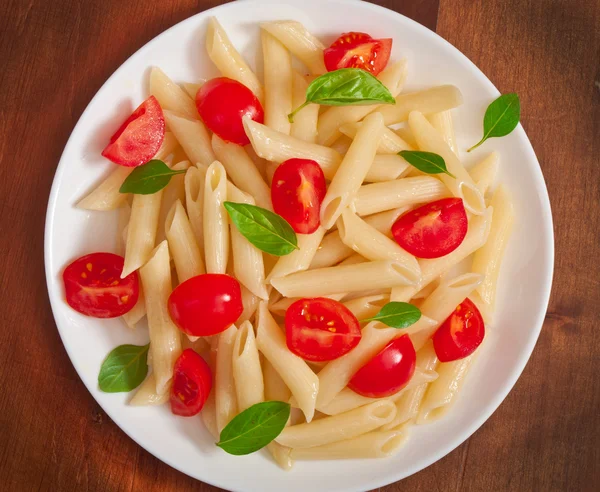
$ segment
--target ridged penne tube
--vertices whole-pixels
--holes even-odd
[[[250,291],[243,285],[241,285],[242,303],[243,307],[243,311],[238,320],[238,324],[239,323],[250,320],[254,315],[259,305],[260,299]]]
[[[219,439],[219,431],[217,426],[215,394],[214,388],[210,393],[201,411],[201,417],[205,426],[214,439],[218,441]]]
[[[389,128],[385,127],[382,133],[381,139],[377,148],[377,153],[385,155],[395,155],[404,150],[414,150],[411,146],[402,139],[399,135]],[[351,123],[341,126],[340,130],[342,133],[350,138],[354,138],[359,130],[362,126],[364,122],[360,122],[356,123]]]
[[[171,177],[171,178],[168,184],[163,190],[161,202],[161,207],[158,220],[158,226],[156,238],[156,242],[157,244],[161,242],[166,238],[165,231],[165,221],[170,210],[177,201],[185,202],[185,188],[184,184],[185,178],[185,174],[179,174]],[[186,160],[177,163],[172,166],[170,166],[173,171],[187,170],[190,166],[190,162]]]
[[[178,199],[173,205],[167,216],[165,224],[165,229],[170,251],[174,261],[179,283],[182,283],[195,276],[206,273],[204,263],[195,237],[184,208]]]
[[[271,302],[268,307],[270,312],[279,316],[284,316],[288,308],[295,302],[300,299],[296,298],[289,298],[283,297],[272,304]]]
[[[459,106],[463,103],[463,98],[460,91],[457,87],[450,85],[444,85],[417,92],[400,94],[396,97],[396,101],[395,105],[389,105],[381,106],[377,111],[381,113],[384,119],[384,124],[387,126],[403,122],[408,120],[409,114],[413,111],[418,111],[426,115],[448,110]]]
[[[127,229],[131,213],[131,206],[126,202],[121,205],[118,209],[117,230],[115,249],[116,254],[123,256],[125,254],[127,231]]]
[[[204,257],[204,243],[203,220],[204,195],[206,170],[203,166],[201,167],[192,166],[187,171],[184,179],[185,201],[188,218],[203,259]]]
[[[267,281],[271,282],[273,278],[283,277],[298,272],[307,270],[309,267],[325,234],[325,228],[319,227],[313,234],[297,234],[298,248],[289,254],[279,258],[277,262],[269,274]]]
[[[218,159],[222,164],[228,176],[235,185],[241,190],[251,195],[255,200],[257,205],[261,207],[272,211],[270,188],[264,180],[251,158],[248,155],[243,147],[233,143],[229,143],[224,141],[214,133],[212,139],[212,147]]]
[[[413,148],[416,149],[418,148],[417,143],[412,132],[407,125],[401,127],[394,130],[395,133],[405,142]]]
[[[152,67],[150,74],[150,79],[149,86],[150,92],[158,101],[162,109],[174,112],[191,119],[198,119],[198,113],[193,99],[180,87],[176,84],[158,67]]]
[[[477,273],[467,273],[451,280],[440,284],[421,305],[420,309],[423,315],[427,316],[437,321],[441,324],[449,317],[459,304],[483,282],[484,276]]]
[[[262,364],[264,384],[265,398],[268,401],[283,401],[285,402],[289,400],[291,396],[291,392],[277,371],[267,358],[263,358]]]
[[[315,143],[317,139],[317,124],[319,116],[319,110],[320,106],[316,104],[309,104],[295,114],[293,123],[291,124],[290,135],[298,139],[311,143]],[[292,108],[298,108],[305,102],[307,89],[309,84],[308,80],[302,75],[296,71],[293,71],[292,82],[293,89],[292,94]]]
[[[440,180],[431,176],[417,176],[397,180],[363,185],[359,190],[353,203],[357,214],[363,216],[401,207],[406,207],[429,202],[449,196],[448,190]]]
[[[218,341],[216,358],[215,385],[214,389],[215,395],[217,429],[218,427],[219,434],[238,412],[237,396],[233,368],[233,362],[234,344],[238,331],[234,324],[218,335]]]
[[[396,242],[374,228],[360,218],[353,212],[347,208],[343,212],[337,222],[338,230],[342,242],[364,257],[372,261],[381,260],[389,260],[404,268],[405,275],[410,281],[415,283],[420,280],[420,268],[416,258],[412,255],[400,247]]]
[[[330,147],[336,151],[341,155],[345,155],[349,148],[352,143],[352,138],[342,134]]]
[[[293,448],[291,451],[291,458],[295,460],[322,460],[355,459],[383,458],[394,456],[405,444],[407,440],[407,435],[406,431],[394,430],[392,431],[376,431],[367,433],[351,439],[309,448]]]
[[[377,112],[367,116],[342,161],[329,186],[321,207],[321,223],[327,230],[334,224],[344,209],[351,203],[359,189],[373,162],[383,129],[382,118]]]
[[[317,377],[307,364],[299,357],[288,350],[284,334],[270,314],[266,302],[261,302],[258,310],[257,331],[257,346],[266,359],[270,362],[292,393],[308,422],[312,420],[314,414],[316,399],[319,389],[319,381]]]
[[[396,154],[380,154],[375,156],[372,167],[370,169],[365,178],[365,182],[369,182],[371,183],[395,180],[405,176],[413,167],[403,158]]]
[[[384,294],[378,294],[376,295],[366,296],[353,299],[349,301],[343,302],[344,306],[350,310],[358,320],[360,320],[373,317],[380,311],[383,306],[389,302],[389,297]]]
[[[191,161],[192,165],[201,164],[208,167],[216,158],[212,149],[210,135],[203,122],[199,120],[195,120],[184,117],[170,111],[163,111],[166,123]]]
[[[264,401],[264,386],[261,366],[253,328],[249,321],[242,323],[237,331],[233,347],[232,363],[238,409],[241,412],[253,405]]]
[[[133,308],[122,316],[123,319],[129,328],[134,329],[136,325],[146,314],[145,298],[143,288],[143,287],[140,283],[139,290],[138,300]]]
[[[294,461],[291,455],[291,447],[283,446],[276,442],[273,441],[266,446],[266,447],[276,463],[284,470],[289,471],[293,467]]]
[[[303,62],[313,75],[319,75],[327,72],[324,64],[323,55],[324,45],[315,37],[299,22],[293,21],[276,21],[261,23],[260,27],[268,32],[276,38],[293,54],[301,61]]]
[[[152,371],[137,389],[129,402],[129,405],[136,406],[152,406],[164,404],[169,400],[169,391],[165,391],[161,394],[157,393],[156,386],[156,379],[154,374]]]
[[[208,55],[223,76],[236,80],[250,89],[256,96],[259,100],[263,101],[263,89],[258,79],[231,42],[223,28],[215,17],[211,17],[207,27],[205,43]]]
[[[469,170],[469,174],[479,189],[483,196],[493,187],[497,174],[499,166],[499,155],[497,152],[493,152]]]
[[[145,294],[150,343],[150,352],[157,393],[162,394],[166,392],[172,378],[174,364],[181,352],[180,332],[171,319],[167,306],[168,299],[172,291],[169,251],[167,242],[163,241],[150,255],[149,259],[139,272]],[[140,196],[154,196],[152,195],[135,195]]]
[[[456,155],[433,126],[427,120],[421,113],[416,112],[412,112],[409,117],[409,124],[414,134],[420,149],[420,150],[435,153],[441,156],[444,160],[448,171],[455,176],[453,177],[443,173],[438,175],[441,180],[456,197],[462,198],[465,208],[472,213],[479,216],[485,212],[485,203],[482,195],[469,174],[463,166]]]
[[[378,401],[339,415],[325,417],[312,422],[286,427],[275,440],[279,443],[294,449],[315,447],[354,438],[360,435],[365,434],[382,426],[389,422],[395,417],[396,407],[391,401]]]
[[[318,128],[318,137],[317,142],[322,145],[330,146],[341,134],[339,127],[345,124],[357,122],[361,120],[367,115],[381,107],[381,104],[373,105],[349,106],[335,106],[328,109],[319,117]],[[382,84],[389,90],[393,97],[396,97],[401,91],[407,76],[407,63],[404,59],[388,65],[377,77]]]
[[[431,114],[427,118],[433,127],[437,130],[444,140],[458,158],[459,154],[453,122],[452,113],[450,110],[440,112]]]
[[[181,85],[185,91],[190,97],[194,102],[199,89],[201,88],[205,81],[203,79],[201,83],[197,83],[185,82],[181,84]]]
[[[286,48],[281,42],[267,31],[263,29],[261,35],[264,71],[264,119],[265,125],[278,131],[289,134],[291,126],[287,116],[292,110],[292,67],[290,54]]]
[[[216,161],[207,169],[205,181],[203,211],[203,228],[205,252],[205,263],[207,273],[226,273],[229,254],[229,229],[228,214],[223,204],[227,199],[227,175],[221,163]]]

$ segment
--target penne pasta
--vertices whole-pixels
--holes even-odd
[[[207,170],[205,179],[203,211],[203,230],[205,250],[205,263],[207,273],[226,273],[229,254],[229,228],[228,215],[223,205],[227,198],[227,175],[221,163],[215,161]]]
[[[184,187],[185,174],[179,174],[171,177],[171,178],[167,186],[163,188],[160,211],[158,221],[158,226],[156,238],[156,243],[159,243],[166,239],[165,230],[165,222],[168,214],[172,207],[178,200],[183,203],[185,200],[185,185]],[[173,171],[187,170],[190,166],[189,161],[182,161],[170,167]]]
[[[389,296],[382,294],[375,294],[377,295],[372,295],[360,297],[347,301],[343,302],[344,306],[350,310],[358,320],[361,320],[375,316],[380,311],[383,306],[389,302]]]
[[[291,392],[277,371],[267,358],[263,358],[262,365],[263,371],[265,398],[268,401],[288,401],[291,396]]]
[[[237,331],[233,347],[232,364],[238,408],[240,412],[257,403],[264,401],[264,386],[261,366],[253,328],[250,322],[246,321],[242,323]]]
[[[201,88],[205,81],[204,80],[200,83],[191,83],[187,82],[181,84],[185,92],[189,95],[191,99],[195,101],[198,90]]]
[[[201,253],[201,257],[204,258],[204,243],[203,220],[203,209],[206,169],[202,167],[191,166],[187,171],[184,179],[185,201],[188,218],[199,249]]]
[[[446,143],[458,158],[459,154],[458,149],[452,116],[452,112],[449,110],[431,114],[427,118],[431,124],[438,132],[442,137]]]
[[[394,130],[397,135],[413,149],[417,149],[418,147],[417,143],[412,132],[408,126],[409,125],[405,125]]]
[[[209,133],[202,121],[190,119],[179,115],[173,112],[164,110],[163,113],[167,124],[193,165],[200,163],[205,166],[209,166],[216,158],[212,149],[210,137]]]
[[[154,373],[152,371],[137,389],[135,393],[129,402],[129,405],[134,406],[149,406],[162,405],[168,401],[170,395],[169,391],[165,391],[159,394],[157,391],[156,380]]]
[[[123,256],[125,254],[127,231],[127,229],[131,213],[131,207],[126,201],[118,210],[117,230],[116,243],[116,253]]]
[[[158,101],[162,109],[174,112],[189,119],[198,119],[198,113],[193,99],[180,87],[176,84],[158,67],[152,67],[150,74],[150,85],[149,83],[150,92]]]
[[[309,104],[295,114],[293,123],[291,124],[290,135],[295,138],[311,143],[316,143],[317,139],[317,124],[319,117],[319,110],[320,106],[316,104]],[[305,77],[296,71],[293,71],[292,78],[292,108],[298,108],[306,101],[306,93],[309,83]]]
[[[493,152],[485,158],[471,169],[469,171],[470,176],[477,186],[483,196],[493,187],[498,172],[499,164],[499,156],[497,152]]]
[[[213,389],[209,394],[209,395],[201,411],[201,417],[204,424],[206,428],[215,440],[215,442],[219,440],[220,433],[217,426],[216,404],[215,397],[215,392]]]
[[[365,182],[369,182],[371,183],[395,180],[405,176],[414,168],[402,157],[396,154],[382,154],[375,156],[371,167],[365,178]]]
[[[238,412],[238,407],[233,367],[234,343],[236,339],[238,331],[234,324],[218,335],[215,376],[215,385],[214,389],[215,397],[217,430],[218,428],[219,435],[223,429]]]
[[[377,148],[377,153],[385,155],[395,155],[404,150],[414,150],[411,146],[402,139],[399,135],[389,128],[385,127],[383,128],[381,139]],[[340,131],[346,136],[350,138],[354,138],[364,123],[360,122],[358,123],[349,123],[340,127]]]
[[[307,270],[311,264],[325,233],[325,228],[319,227],[313,234],[297,234],[298,245],[298,249],[287,255],[280,257],[268,276],[267,281],[271,282],[275,278],[284,277],[291,274],[302,271]]]
[[[140,282],[139,287],[139,291],[138,300],[133,308],[122,316],[123,319],[129,328],[134,329],[136,325],[146,314],[145,298],[144,294],[143,287]]]
[[[251,292],[243,285],[241,285],[242,303],[243,307],[243,311],[239,318],[237,322],[240,323],[251,320],[253,317],[259,305],[260,299]]]

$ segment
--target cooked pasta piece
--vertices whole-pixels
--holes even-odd
[[[344,306],[350,310],[356,317],[359,321],[364,319],[373,317],[380,311],[383,306],[389,302],[389,295],[381,294],[377,294],[373,295],[365,296],[343,302]]]
[[[287,116],[292,110],[292,67],[290,54],[286,48],[281,42],[267,31],[263,29],[261,33],[264,67],[264,119],[265,125],[280,132],[289,134],[291,126]]]
[[[243,311],[238,320],[239,323],[241,323],[252,319],[259,305],[260,299],[251,292],[243,285],[241,285],[242,303],[243,307]]]
[[[129,328],[134,329],[136,325],[146,314],[145,298],[143,288],[143,287],[140,283],[139,287],[139,291],[138,300],[133,308],[122,316],[123,319]]]
[[[459,155],[451,110],[447,110],[440,112],[431,114],[427,118],[431,124],[439,133],[447,144],[457,157]]]
[[[399,135],[389,128],[385,127],[383,128],[381,139],[377,148],[377,153],[385,155],[395,155],[404,150],[414,150],[411,146],[402,139]],[[346,124],[340,127],[340,132],[350,138],[354,138],[364,123],[360,122],[358,123],[352,123]]]
[[[216,158],[212,149],[210,135],[203,122],[199,120],[192,120],[170,111],[163,111],[166,123],[187,155],[191,160],[192,165],[201,164],[208,167]]]
[[[417,143],[413,134],[409,127],[405,123],[405,125],[394,130],[397,135],[412,148],[417,149],[418,147]]]
[[[204,258],[204,244],[203,221],[203,208],[206,170],[203,166],[192,166],[187,171],[184,178],[185,202],[187,214],[199,248],[201,252],[202,258]]]
[[[249,321],[245,321],[237,331],[233,347],[233,353],[232,360],[238,408],[240,412],[257,403],[264,401],[264,386],[261,366],[253,328]]]
[[[180,87],[176,84],[158,67],[152,67],[150,74],[150,92],[158,101],[162,109],[175,112],[187,118],[194,119],[198,119],[198,113],[193,99]]]
[[[194,83],[186,82],[181,84],[186,93],[190,96],[191,99],[195,101],[196,96],[199,89],[201,88],[205,81],[203,80],[199,83]]]
[[[265,356],[262,361],[264,383],[265,399],[268,401],[283,401],[285,402],[289,400],[291,396],[291,392],[277,371]]]
[[[127,229],[131,213],[131,207],[126,201],[118,210],[117,228],[116,245],[116,253],[123,256],[125,254],[127,231]]]
[[[377,154],[374,159],[373,164],[365,178],[365,182],[369,182],[371,183],[395,180],[405,176],[414,168],[402,157],[396,154]]]
[[[185,178],[185,174],[179,174],[171,177],[171,178],[168,184],[163,190],[161,205],[158,221],[158,226],[156,238],[156,243],[159,243],[166,239],[165,230],[165,222],[168,214],[172,207],[178,200],[183,203],[185,200],[185,188],[184,184]],[[186,160],[177,163],[170,167],[173,171],[187,170],[190,166],[190,162]]]
[[[485,196],[488,191],[490,191],[494,184],[497,175],[499,164],[499,155],[497,152],[493,152],[468,171],[472,179],[480,190],[481,194]]]
[[[320,106],[316,104],[310,104],[295,114],[293,123],[291,125],[290,135],[298,139],[311,143],[316,143],[317,137],[317,124],[319,117],[319,110]],[[292,101],[292,108],[297,108],[305,102],[306,96],[306,91],[310,82],[305,77],[296,71],[293,71],[292,80],[293,84]]]
[[[216,358],[215,385],[214,391],[215,395],[216,413],[216,417],[218,432],[220,433],[223,429],[238,412],[238,407],[235,382],[233,368],[233,362],[234,344],[238,331],[234,324],[218,335],[218,341]]]
[[[205,426],[215,440],[218,441],[220,433],[217,426],[216,401],[214,388],[210,393],[201,411],[201,417]]]
[[[228,215],[223,205],[227,198],[227,175],[221,163],[216,161],[207,169],[205,181],[203,211],[203,229],[205,252],[205,263],[207,273],[226,273],[229,254],[229,228]]]
[[[151,406],[165,404],[169,398],[169,391],[165,391],[161,393],[157,393],[156,379],[154,374],[152,371],[137,389],[129,402],[129,405],[136,406]]]
[[[272,279],[288,275],[308,269],[325,234],[325,228],[319,227],[313,234],[297,234],[298,245],[298,249],[285,256],[280,257],[268,276],[267,280],[271,282]]]

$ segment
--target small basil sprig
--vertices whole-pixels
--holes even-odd
[[[290,404],[279,401],[269,401],[255,404],[239,414],[230,421],[221,432],[219,442],[215,444],[228,453],[234,455],[246,455],[259,450],[275,439],[284,428],[290,415],[291,408]]]
[[[488,106],[484,118],[483,130],[484,134],[482,139],[476,144],[467,150],[469,152],[478,147],[489,138],[506,136],[514,130],[518,124],[520,119],[520,101],[517,93],[508,93],[500,96]]]
[[[411,151],[405,150],[397,153],[406,160],[410,164],[421,171],[430,174],[437,174],[444,173],[453,178],[456,177],[448,171],[445,161],[442,156],[434,153],[421,151]]]
[[[421,319],[421,311],[415,306],[408,303],[400,302],[390,302],[385,305],[382,308],[376,316],[360,321],[363,322],[377,321],[391,327],[401,329],[409,327]]]
[[[354,68],[345,68],[326,73],[316,78],[308,87],[306,93],[306,100],[303,104],[287,116],[291,124],[295,114],[309,104],[313,103],[323,105],[337,106],[354,105],[364,105],[382,103],[395,104],[395,99],[387,88],[375,77],[365,70]]]
[[[128,345],[121,345],[112,350],[102,364],[100,372],[98,376],[98,382],[100,389],[104,392],[112,393],[121,392],[128,392],[134,389],[142,383],[148,373],[147,356],[149,348],[149,344],[144,346]]]
[[[186,170],[171,170],[162,160],[152,160],[145,164],[135,168],[124,181],[119,190],[120,193],[129,193],[146,195],[155,193],[167,186],[172,176],[186,173]]]
[[[233,223],[243,236],[251,243],[259,249],[267,253],[277,256],[283,256],[288,254],[298,248],[296,234],[288,222],[280,216],[268,210],[257,206],[246,204],[230,202],[224,202],[224,205]]]

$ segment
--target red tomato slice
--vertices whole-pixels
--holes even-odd
[[[419,258],[437,258],[448,254],[456,249],[462,242],[467,234],[468,224],[466,212],[461,198],[446,198],[428,204],[408,212],[397,219],[392,228],[393,235],[397,243],[408,252]]]
[[[285,219],[292,227],[296,233],[305,234],[310,234],[316,231],[320,224],[320,207],[326,193],[326,184],[323,172],[318,163],[312,160],[295,158],[286,161],[278,166],[273,176],[271,194],[274,211]]]
[[[212,388],[212,376],[210,368],[203,358],[189,347],[181,353],[175,363],[173,373],[173,380],[170,392],[170,404],[172,413],[181,416],[192,416],[198,414],[204,405]]]
[[[436,331],[433,337],[433,342],[435,351],[438,358],[441,362],[448,362],[464,358],[472,354],[483,341],[485,334],[485,327],[483,319],[480,312],[476,306],[471,300],[467,298],[453,312]]]
[[[146,163],[157,153],[163,143],[165,132],[165,122],[162,110],[158,102],[154,96],[150,96],[147,100],[142,103],[121,126],[111,138],[109,143],[102,152],[102,155],[117,164],[128,167],[135,167]]]
[[[120,316],[131,310],[135,305],[139,296],[139,283],[137,273],[134,272],[122,279],[120,278],[124,263],[124,258],[118,255],[110,253],[94,253],[84,256],[74,261],[64,270],[63,275],[67,303],[75,310],[85,315],[100,318],[111,318]]]
[[[241,145],[246,145],[250,143],[243,126],[242,118],[247,115],[253,120],[263,124],[264,118],[264,113],[261,103],[249,89],[238,81],[224,77],[219,77],[207,82],[198,90],[195,101],[200,116],[208,128],[224,140]]]
[[[243,309],[240,285],[236,279],[228,275],[222,274],[204,274],[190,278],[175,288],[169,297],[168,308],[173,322],[185,333],[192,336],[210,336],[224,331],[236,321],[242,313]]]
[[[413,345],[408,335],[403,335],[389,343],[383,350],[376,355],[353,376],[348,385],[351,390],[363,396],[374,398],[387,397],[400,391],[410,380],[414,374],[416,362],[416,353]]]
[[[287,345],[290,351],[302,358],[309,361],[326,361],[335,359],[347,353],[358,344],[362,336],[358,320],[349,309],[339,302],[326,298],[305,298],[295,302],[287,309],[285,319]]]
[[[367,71],[376,76],[386,67],[390,57],[392,46],[392,39],[373,39],[369,34],[358,32],[343,33],[328,49],[324,50],[324,59],[327,70],[332,71],[344,68],[359,68]]]

